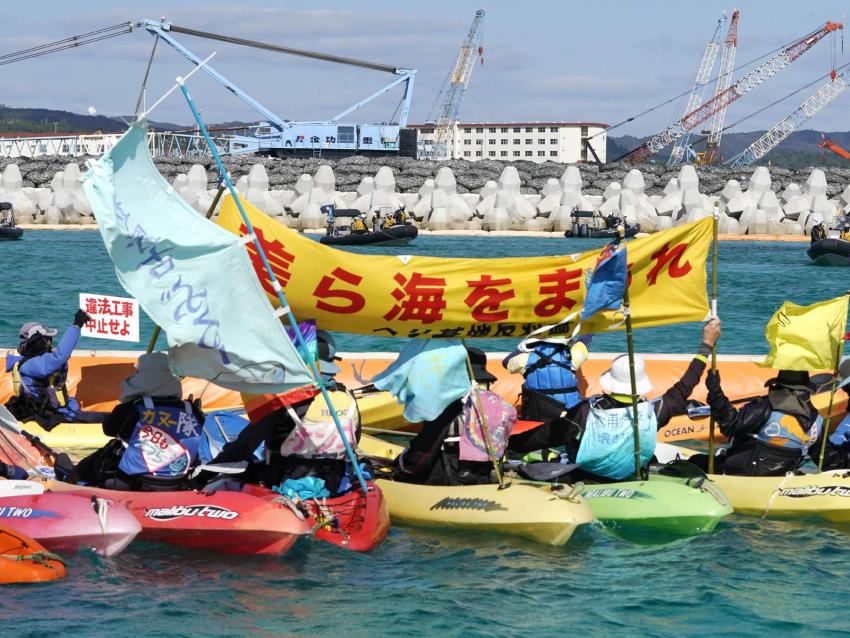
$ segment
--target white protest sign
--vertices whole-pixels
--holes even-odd
[[[80,293],[79,300],[80,307],[92,318],[81,330],[81,335],[87,337],[137,342],[139,341],[139,305],[136,299],[86,293]]]

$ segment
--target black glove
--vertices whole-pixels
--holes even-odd
[[[720,378],[719,371],[709,370],[707,374],[705,384],[707,389],[710,394],[714,394],[721,391]]]
[[[73,325],[77,326],[81,328],[88,322],[91,320],[90,316],[86,312],[81,309],[78,309],[75,314],[74,318]]]

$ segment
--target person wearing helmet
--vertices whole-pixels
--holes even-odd
[[[823,221],[822,221],[813,225],[811,233],[811,242],[813,243],[822,240],[826,238],[826,233],[825,226]]]
[[[366,215],[361,213],[353,221],[351,227],[351,232],[357,234],[361,234],[367,232],[366,219]]]
[[[19,334],[18,355],[7,354],[5,371],[11,373],[13,380],[14,395],[5,405],[19,421],[35,420],[43,428],[49,431],[61,422],[74,422],[93,423],[102,422],[108,413],[82,411],[76,398],[69,396],[65,384],[68,372],[68,362],[79,339],[82,326],[91,319],[83,310],[77,310],[72,325],[67,328],[57,347],[53,348],[53,338],[59,332],[38,322],[30,322],[23,325]]]
[[[526,453],[548,448],[564,447],[567,461],[578,465],[582,471],[596,477],[618,480],[634,475],[635,469],[632,417],[633,411],[629,360],[627,355],[620,355],[612,361],[610,369],[603,373],[600,379],[603,394],[584,399],[559,417],[545,422],[539,427],[511,436],[507,448],[513,452]],[[639,438],[642,464],[648,463],[655,449],[656,432],[676,416],[687,412],[688,398],[698,383],[706,367],[707,358],[721,334],[721,321],[715,317],[703,326],[701,345],[682,377],[659,398],[649,401],[644,396],[653,388],[640,355],[634,356],[634,371],[636,384]]]

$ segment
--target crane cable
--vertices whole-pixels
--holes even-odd
[[[69,37],[56,41],[6,54],[0,56],[0,65],[6,65],[81,46],[93,43],[132,32],[132,23],[127,22]]]
[[[690,93],[694,87],[691,87],[685,91],[670,98],[654,106],[615,124],[589,137],[589,140],[618,128],[665,106],[670,103],[675,101]],[[752,59],[734,68],[733,73],[752,65],[757,62],[782,50],[783,50],[805,38],[797,38],[773,49],[762,55]],[[700,86],[705,86],[717,80],[720,74],[713,77]],[[818,30],[814,29],[811,33]]]

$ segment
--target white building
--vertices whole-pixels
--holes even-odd
[[[595,158],[588,147],[589,143],[601,162],[606,162],[607,124],[587,122],[511,122],[507,123],[457,123],[448,142],[449,156],[445,159],[464,159],[472,161],[491,159],[506,161],[526,160],[541,163],[549,160],[562,163],[594,162]],[[417,124],[409,126],[418,130],[420,155],[432,145],[434,140],[434,124]]]

